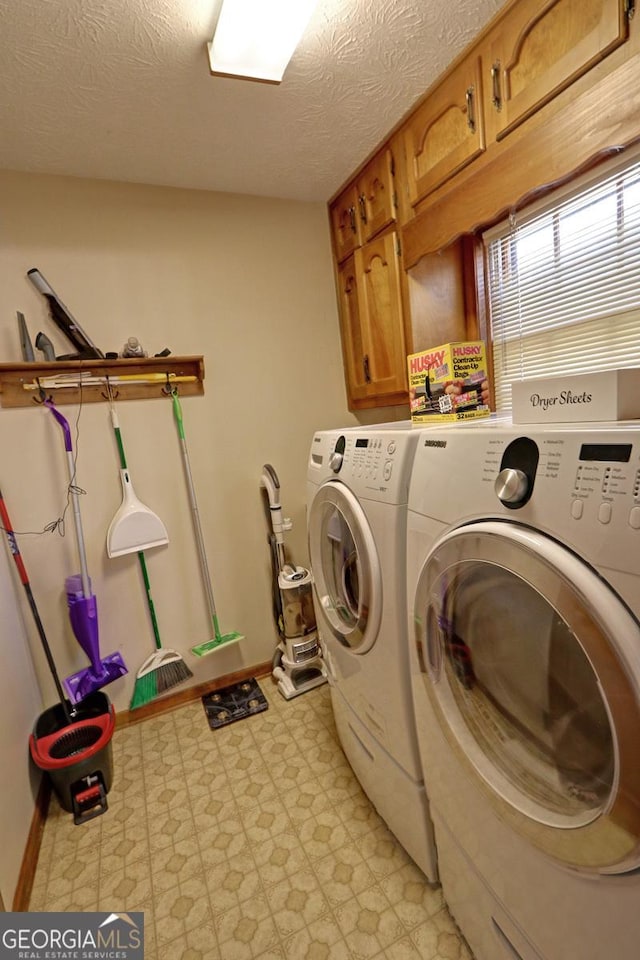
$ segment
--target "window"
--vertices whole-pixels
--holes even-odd
[[[511,382],[518,379],[640,366],[640,160],[637,155],[631,160],[618,158],[616,163],[577,184],[513,216],[484,235],[489,283],[490,329],[493,351],[497,410],[506,410],[511,408]]]

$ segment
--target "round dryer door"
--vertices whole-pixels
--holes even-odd
[[[339,482],[329,481],[320,487],[311,504],[308,522],[309,552],[319,606],[319,615],[331,634],[344,646],[359,654],[367,652],[375,642],[380,624],[382,608],[382,587],[380,566],[372,533],[364,512],[357,499],[345,485]]]
[[[622,873],[640,866],[640,625],[610,587],[576,555],[549,538],[516,523],[484,522],[462,526],[443,537],[431,551],[421,571],[415,602],[415,628],[424,684],[439,722],[458,759],[480,784],[503,820],[540,849],[563,864],[585,872]]]

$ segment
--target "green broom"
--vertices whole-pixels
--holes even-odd
[[[174,650],[162,648],[145,559],[143,551],[139,551],[138,556],[144,582],[149,612],[153,628],[156,650],[146,659],[137,672],[134,689],[130,705],[131,710],[143,706],[194,675],[180,654]]]
[[[204,538],[201,526],[184,430],[181,405],[179,399],[177,388],[173,387],[171,394],[173,405],[173,410],[178,432],[194,527],[202,575],[209,612],[211,618],[214,634],[213,638],[191,647],[191,652],[198,656],[203,656],[216,651],[221,648],[244,639],[244,635],[236,631],[232,631],[225,634],[221,633],[218,620],[204,542]]]
[[[162,647],[145,557],[143,550],[138,550],[137,553],[144,583],[147,603],[155,640],[156,649],[143,663],[137,673],[130,708],[132,710],[143,706],[194,675],[180,654],[176,651]],[[111,409],[111,416],[119,454],[121,470],[128,470],[119,424],[109,385],[107,384]]]

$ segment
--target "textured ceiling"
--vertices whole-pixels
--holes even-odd
[[[217,17],[219,0],[0,0],[0,168],[312,200],[327,200],[504,2],[499,0],[321,0],[280,86],[210,76],[206,48]]]

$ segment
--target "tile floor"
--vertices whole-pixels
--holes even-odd
[[[158,718],[117,730],[113,739],[114,775],[107,814],[79,826],[52,800],[30,903],[30,910],[145,911],[145,960],[447,960],[472,960],[444,905],[440,889],[431,887],[385,826],[362,791],[338,744],[327,685],[286,703],[268,677],[259,683],[269,702],[268,711],[211,732],[200,700]]]

